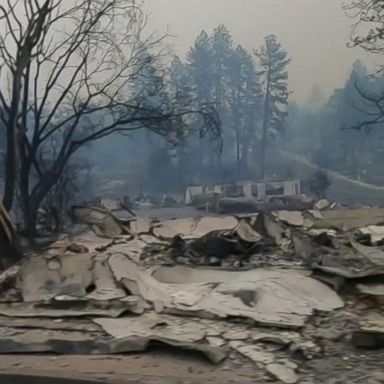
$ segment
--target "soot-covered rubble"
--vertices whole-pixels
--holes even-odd
[[[294,212],[285,211],[241,216],[214,216],[160,220],[143,217],[122,217],[104,208],[74,207],[73,216],[78,224],[75,228],[38,252],[32,252],[23,262],[0,274],[0,353],[116,354],[143,351],[153,344],[201,352],[214,364],[220,364],[229,356],[250,360],[269,377],[287,383],[295,383],[308,373],[310,364],[331,355],[360,348],[383,348],[384,330],[383,299],[384,295],[384,252],[383,209],[341,209]]]

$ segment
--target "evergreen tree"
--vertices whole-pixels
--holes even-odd
[[[265,38],[265,42],[261,49],[255,53],[259,60],[259,64],[261,69],[261,75],[263,75],[264,107],[261,146],[260,175],[264,179],[266,171],[266,151],[268,143],[268,136],[275,136],[280,131],[282,131],[287,114],[287,109],[289,93],[287,80],[288,80],[287,66],[290,61],[287,53],[283,48],[274,35],[270,35]]]
[[[233,40],[228,29],[225,25],[222,24],[215,28],[212,39],[212,53],[214,81],[214,97],[216,108],[220,115],[225,119],[226,107],[226,94],[228,83],[228,78],[230,63],[233,56]]]
[[[210,103],[212,100],[212,90],[213,68],[212,47],[210,38],[206,32],[202,31],[195,41],[194,45],[189,52],[187,56],[187,67],[189,74],[191,85],[200,103]]]
[[[321,152],[324,153],[323,158],[327,157],[327,166],[329,165],[337,168],[341,167],[351,176],[357,178],[360,172],[361,166],[364,161],[362,155],[364,152],[363,148],[366,144],[367,140],[366,135],[358,130],[349,129],[366,121],[366,116],[365,112],[369,106],[366,101],[360,95],[357,87],[362,88],[369,86],[369,81],[367,77],[367,71],[360,61],[354,62],[354,64],[350,75],[343,88],[335,91],[331,97],[327,105],[322,112],[323,117],[326,121],[321,132]]]
[[[223,144],[222,158],[229,165],[237,163],[236,172],[247,170],[248,154],[254,145],[257,138],[257,132],[261,125],[263,93],[261,87],[261,79],[252,57],[242,46],[235,47],[231,34],[224,25],[218,25],[210,37],[205,31],[201,32],[187,56],[187,60],[185,65],[178,59],[173,62],[171,67],[176,74],[173,81],[185,85],[191,95],[196,98],[196,104],[201,108],[206,105],[214,106],[221,120]],[[198,155],[200,169],[216,170],[216,161],[217,143],[213,143],[210,138],[206,137],[194,142]]]
[[[228,83],[229,93],[228,98],[231,126],[235,136],[236,157],[237,167],[238,170],[247,168],[247,155],[256,134],[256,115],[260,108],[261,92],[261,88],[259,81],[251,55],[242,47],[238,46],[233,52],[231,61],[229,67],[229,79]]]

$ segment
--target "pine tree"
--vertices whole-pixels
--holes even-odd
[[[233,40],[228,29],[225,25],[222,24],[215,28],[212,39],[212,60],[214,79],[214,98],[217,110],[225,121],[226,105],[226,95],[230,62],[233,55]]]
[[[287,116],[287,109],[289,93],[287,84],[288,74],[286,68],[290,61],[287,53],[282,47],[275,35],[270,35],[265,38],[265,42],[261,49],[255,53],[259,60],[262,75],[264,79],[264,108],[261,147],[261,159],[260,174],[262,178],[265,178],[266,168],[266,153],[268,142],[268,136],[274,136],[283,129],[284,123]]]
[[[212,51],[211,39],[205,31],[202,31],[195,41],[194,45],[189,52],[187,56],[187,67],[192,87],[197,96],[198,100],[202,103],[210,103],[212,100],[212,80],[213,76]]]
[[[229,68],[229,79],[228,86],[229,90],[228,101],[230,106],[229,111],[231,115],[231,124],[235,136],[237,169],[245,168],[247,164],[247,156],[252,142],[255,137],[256,123],[256,114],[261,98],[261,89],[259,81],[251,55],[242,47],[238,46],[233,53]]]

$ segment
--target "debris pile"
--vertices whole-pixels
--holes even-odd
[[[122,220],[108,210],[85,207],[73,207],[73,218],[83,225],[81,232],[64,235],[37,254],[33,254],[21,264],[0,274],[0,353],[113,354],[145,350],[152,343],[201,352],[214,364],[220,363],[230,354],[249,360],[271,377],[285,383],[298,383],[303,361],[323,358],[325,349],[334,343],[342,343],[361,348],[382,348],[384,334],[382,304],[384,293],[384,233],[381,226],[384,216],[384,210],[314,210],[299,212],[278,211],[273,213],[238,217],[222,216],[160,220],[139,217]],[[343,316],[349,319],[337,329]],[[372,299],[381,304],[369,307]],[[335,321],[335,327],[329,326],[327,322]]]

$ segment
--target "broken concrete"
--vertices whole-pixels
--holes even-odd
[[[72,206],[72,216],[74,220],[78,223],[90,225],[92,228],[98,235],[111,237],[126,234],[130,234],[130,230],[109,211],[100,208],[84,206]]]
[[[321,218],[314,220],[316,228],[339,228],[354,229],[368,226],[372,225],[376,225],[382,222],[384,217],[384,208],[360,208],[358,209],[339,209],[323,211],[321,213]]]
[[[278,211],[276,214],[279,220],[287,224],[294,226],[299,227],[303,226],[305,221],[302,212],[294,211]]]
[[[255,345],[251,345],[241,342],[237,341],[233,341],[230,343],[230,347],[238,351],[238,352],[251,360],[256,363],[269,364],[273,363],[275,359],[274,354],[270,352],[265,351],[262,347]]]
[[[94,259],[93,272],[93,283],[95,286],[95,290],[87,295],[88,299],[109,301],[123,298],[127,296],[123,289],[119,288],[117,283],[109,267],[108,258],[104,256],[99,256]]]
[[[311,269],[319,270],[328,274],[340,276],[349,279],[354,279],[384,274],[384,252],[378,248],[365,246],[356,242],[352,239],[350,234],[345,235],[343,243],[340,242],[336,248],[332,239],[326,235],[326,244],[316,244],[316,238],[309,238],[303,234],[295,233],[292,238],[294,244],[295,250]],[[324,243],[323,238],[320,243]]]
[[[288,384],[293,384],[298,383],[299,379],[294,370],[294,369],[286,365],[274,363],[272,364],[268,364],[266,367],[267,371],[272,375],[281,381]]]
[[[362,235],[368,236],[370,241],[370,245],[375,246],[383,243],[384,239],[384,226],[370,225],[372,226],[365,227],[358,230]]]
[[[47,302],[29,303],[20,302],[18,303],[0,303],[0,316],[23,318],[54,318],[58,319],[67,318],[81,318],[95,316],[100,316],[116,318],[126,313],[141,313],[140,307],[137,307],[141,304],[139,298],[133,298],[133,300],[127,301],[122,300],[109,302],[78,300],[63,300]]]
[[[129,339],[132,339],[132,344],[131,351],[136,351],[144,349],[141,345],[147,345],[152,341],[156,341],[186,349],[194,349],[206,354],[206,355],[212,362],[217,363],[221,362],[226,356],[222,350],[209,344],[204,343],[205,334],[204,325],[175,319],[169,316],[154,314],[156,313],[148,313],[136,318],[110,319],[97,318],[93,321],[102,328],[117,341],[124,340],[125,347],[125,351],[128,352]],[[140,346],[138,350],[137,344]]]
[[[314,204],[314,208],[319,211],[321,211],[327,209],[331,204],[328,200],[324,199],[321,199]]]
[[[359,293],[366,295],[384,297],[384,283],[364,283],[366,284],[361,283],[356,285],[356,288]]]
[[[251,319],[261,324],[272,325],[283,327],[299,327],[303,325],[306,317],[310,315],[315,308],[326,311],[342,307],[343,303],[334,292],[325,286],[301,274],[289,273],[285,271],[249,271],[248,276],[244,281],[245,275],[239,276],[238,280],[230,276],[232,272],[223,272],[222,277],[218,270],[216,276],[201,283],[179,284],[169,284],[161,283],[148,273],[142,270],[123,255],[113,255],[110,259],[110,266],[117,280],[123,282],[131,291],[153,303],[162,302],[165,310],[180,313],[206,316],[208,315],[223,318],[230,316],[237,316]]]
[[[4,292],[6,290],[15,285],[15,283],[16,279],[20,272],[20,267],[18,266],[13,266],[6,270],[2,273],[0,275],[0,293]]]
[[[205,217],[198,219],[186,218],[188,219],[175,219],[162,221],[154,227],[153,232],[157,237],[165,239],[171,239],[178,235],[182,234],[185,239],[191,238],[195,239],[206,235],[213,230],[219,231],[224,230],[232,230],[237,226],[238,222],[236,218],[231,216],[220,216],[216,217]]]
[[[20,272],[16,286],[22,293],[25,302],[36,302],[48,300],[60,295],[69,295],[75,297],[80,297],[85,296],[87,286],[91,285],[92,279],[91,272],[92,264],[92,259],[89,254],[81,255],[76,254],[72,255],[58,256],[53,258],[33,257],[25,262]],[[53,267],[52,262],[59,268]]]

